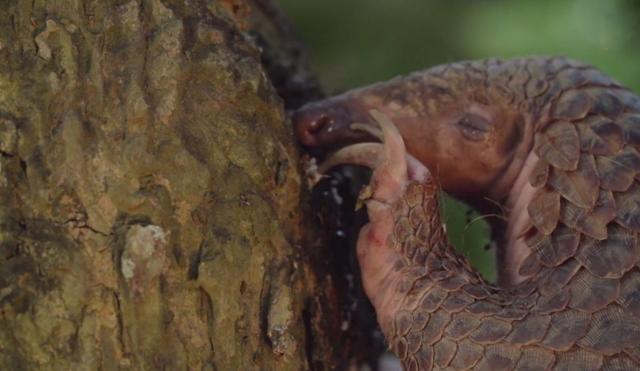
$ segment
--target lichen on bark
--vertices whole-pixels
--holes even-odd
[[[301,255],[301,245],[312,243],[300,205],[303,199],[297,152],[281,100],[262,67],[260,50],[249,36],[253,23],[262,1],[77,0],[73,1],[10,1],[0,7],[0,277],[0,369],[267,369],[292,370],[334,367],[339,352],[326,344],[339,344],[339,334],[322,323],[336,313],[333,288],[324,285],[315,268]]]

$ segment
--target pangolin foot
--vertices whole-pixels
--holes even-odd
[[[432,205],[427,208],[434,214],[438,214],[437,203],[437,187],[428,169],[406,151],[402,137],[394,124],[386,116],[373,109],[370,113],[379,126],[380,131],[372,134],[379,138],[383,143],[359,143],[344,147],[327,158],[317,169],[320,174],[335,166],[343,164],[352,164],[370,167],[373,171],[370,183],[360,194],[360,200],[367,208],[369,222],[361,229],[357,245],[357,252],[365,291],[375,307],[379,322],[386,333],[385,325],[393,318],[401,303],[397,287],[400,283],[415,251],[407,251],[396,241],[398,236],[394,236],[394,227],[397,223],[398,215],[407,209],[404,205],[417,197],[424,203]],[[434,219],[427,216],[426,220],[438,220],[436,228],[441,229],[438,217]],[[353,128],[359,128],[356,123]]]

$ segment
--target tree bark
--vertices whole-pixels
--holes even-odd
[[[273,6],[266,1],[232,0],[84,0],[56,1],[0,1],[0,369],[103,369],[276,370],[331,369],[341,366],[347,352],[340,328],[340,295],[329,277],[330,269],[305,205],[307,201],[296,147],[276,85],[290,107],[319,94]]]

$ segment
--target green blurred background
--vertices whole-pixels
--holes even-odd
[[[276,0],[294,25],[294,31],[307,47],[313,69],[327,92],[331,94],[435,65],[465,59],[535,55],[564,55],[591,63],[636,91],[640,92],[640,0],[634,0],[392,0]],[[484,249],[488,242],[487,227],[477,215],[469,214],[465,208],[448,199],[443,206],[451,240],[490,279],[494,278],[493,252]]]

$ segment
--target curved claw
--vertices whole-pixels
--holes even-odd
[[[384,146],[380,143],[359,143],[345,147],[344,147],[337,151],[321,164],[318,167],[317,171],[322,174],[326,173],[333,167],[343,164],[347,164],[365,166],[374,169],[378,166],[383,159]]]
[[[406,149],[401,135],[390,119],[380,112],[372,109],[370,113],[382,130],[384,142],[384,153],[382,162],[375,168],[371,180],[373,191],[373,198],[386,204],[394,202],[401,194],[404,188],[404,184],[408,181],[407,170]]]
[[[390,181],[400,184],[407,180],[416,180],[424,183],[429,177],[429,171],[414,157],[407,153],[401,136],[395,125],[383,114],[373,109],[370,113],[380,128],[367,124],[355,123],[351,125],[350,129],[363,131],[371,136],[379,139],[382,143],[369,142],[359,143],[343,147],[335,152],[319,165],[311,161],[307,167],[312,186],[316,184],[318,180],[332,168],[340,165],[347,164],[365,166],[374,170],[374,179],[379,177],[384,185]],[[383,191],[377,195],[385,199],[390,197]]]
[[[382,131],[378,128],[364,123],[354,123],[349,126],[349,128],[353,131],[359,131],[364,132],[379,140],[381,142],[383,142],[383,135]]]

